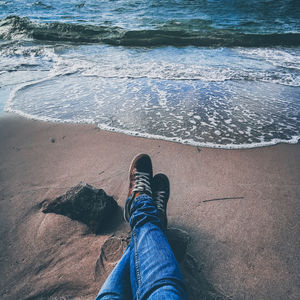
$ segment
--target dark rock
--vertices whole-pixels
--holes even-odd
[[[86,2],[83,2],[75,5],[76,8],[80,8],[84,7],[85,3]]]
[[[42,205],[42,213],[54,213],[64,215],[74,220],[87,224],[91,230],[96,233],[102,231],[105,226],[106,221],[110,220],[114,214],[118,209],[118,205],[114,198],[107,195],[103,189],[97,189],[87,184],[79,184],[72,188],[64,194],[53,200],[45,200]]]

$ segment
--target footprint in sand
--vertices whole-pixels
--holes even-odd
[[[129,242],[127,237],[122,237],[110,236],[104,243],[101,248],[99,257],[96,263],[95,270],[95,280],[98,280],[103,277],[104,274],[108,275],[120,259],[122,256]]]

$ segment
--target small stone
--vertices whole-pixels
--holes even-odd
[[[42,204],[42,213],[54,213],[64,215],[74,220],[80,221],[88,226],[93,232],[97,233],[102,230],[105,225],[106,221],[110,220],[116,211],[117,211],[118,205],[114,198],[107,195],[103,189],[98,189],[86,184],[81,184],[81,183],[74,187],[73,187],[63,195],[60,196],[53,200],[45,200]]]
[[[51,143],[55,143],[56,139],[52,137],[51,140],[50,138]]]

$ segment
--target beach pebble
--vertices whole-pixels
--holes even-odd
[[[106,221],[110,220],[119,207],[113,197],[107,195],[104,190],[95,188],[90,185],[80,183],[66,192],[66,193],[53,200],[44,200],[42,204],[42,213],[54,213],[64,215],[74,220],[76,220],[88,225],[91,230],[96,233],[102,231],[105,226]]]

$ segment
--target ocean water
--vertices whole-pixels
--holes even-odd
[[[11,111],[30,118],[62,122],[93,123],[103,129],[123,132],[128,134],[174,141],[194,145],[227,148],[249,148],[275,144],[280,142],[297,143],[300,137],[300,2],[295,0],[275,1],[266,0],[232,1],[225,0],[179,1],[138,0],[106,1],[0,0],[0,110]]]

